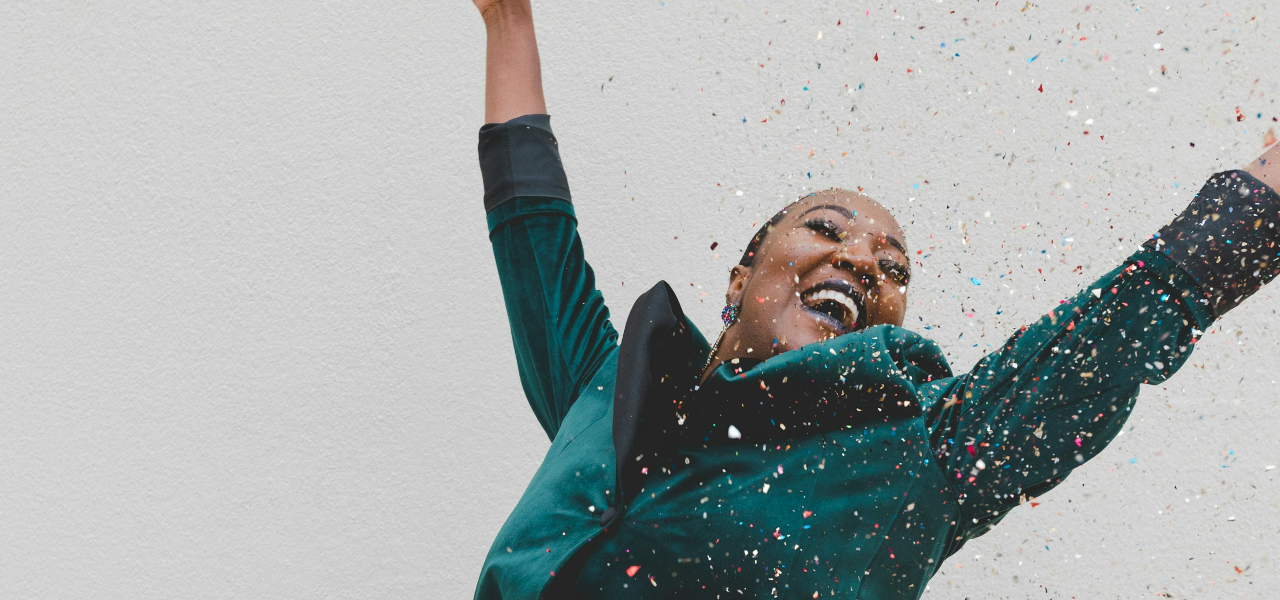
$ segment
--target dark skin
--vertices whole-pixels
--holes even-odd
[[[768,234],[755,255],[752,267],[737,265],[732,269],[726,302],[741,305],[738,319],[726,330],[702,380],[724,362],[737,358],[764,359],[809,344],[880,324],[901,325],[905,316],[910,269],[903,231],[891,214],[875,201],[859,193],[835,188],[807,196],[789,206],[787,215]],[[848,301],[834,294],[853,299],[858,311],[847,310]],[[825,297],[814,294],[825,289]]]

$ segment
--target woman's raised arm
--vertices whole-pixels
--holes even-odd
[[[528,0],[475,1],[485,18],[488,34],[486,96],[486,123],[479,130],[479,154],[489,232],[505,303],[522,386],[533,412],[552,440],[578,396],[616,347],[618,337],[583,251],[566,176],[544,104],[538,58]]]
[[[1280,160],[1275,148],[1244,170],[1223,171],[1210,178],[1186,209],[1126,261],[1037,321],[1014,334],[1000,349],[986,356],[967,374],[932,383],[925,392],[932,441],[939,454],[939,464],[960,495],[962,519],[955,526],[950,553],[967,540],[982,534],[1020,503],[1055,487],[1075,468],[1101,451],[1120,432],[1138,395],[1140,383],[1157,384],[1169,378],[1186,361],[1200,332],[1280,273],[1280,195],[1262,181],[1280,184],[1272,159]]]
[[[541,80],[540,63],[529,0],[472,0],[480,11],[487,29],[485,111],[485,123],[502,123],[519,116],[530,114],[546,114],[546,109]]]

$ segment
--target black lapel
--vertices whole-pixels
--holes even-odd
[[[665,281],[661,281],[637,299],[628,317],[620,345],[615,388],[613,420],[613,437],[615,453],[615,501],[600,518],[601,525],[607,526],[621,515],[625,501],[623,469],[634,445],[645,401],[654,378],[653,350],[669,338],[674,329],[684,328],[684,316],[672,289]]]

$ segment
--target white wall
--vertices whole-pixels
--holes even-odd
[[[483,117],[484,28],[469,2],[18,2],[0,3],[0,596],[8,598],[469,598],[486,548],[539,462],[548,443],[522,398],[485,227],[475,143]],[[957,371],[1115,264],[1184,206],[1209,174],[1253,160],[1280,109],[1280,6],[1269,0],[1113,2],[924,1],[889,3],[648,0],[622,3],[535,3],[548,104],[574,194],[586,250],[619,325],[639,292],[666,278],[707,334],[714,334],[728,269],[759,222],[791,199],[820,188],[862,186],[898,214],[919,257],[908,324],[940,341]],[[1280,360],[1280,288],[1272,286],[1222,319],[1168,385],[1146,388],[1121,438],[1062,485],[947,562],[925,598],[1269,597],[1280,582],[1280,482],[1276,376]]]

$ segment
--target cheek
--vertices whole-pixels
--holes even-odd
[[[758,280],[748,287],[742,299],[740,319],[750,324],[760,336],[781,337],[789,332],[797,332],[813,326],[811,315],[799,307],[798,287],[795,285],[793,276],[788,273],[785,277],[772,278],[767,281]]]
[[[791,350],[823,339],[832,335],[817,323],[812,316],[798,309],[781,314],[777,323],[772,324],[772,337],[778,341],[776,348],[780,351]]]
[[[905,285],[896,282],[892,282],[884,286],[884,289],[887,297],[897,304],[905,304],[909,288]]]
[[[776,280],[755,280],[747,287],[741,300],[740,318],[753,324],[767,327],[771,323],[784,311],[793,292],[789,287]]]
[[[882,306],[886,313],[886,316],[895,321],[901,321],[906,312],[907,304],[907,293],[898,291],[901,286],[895,284],[891,289]]]
[[[907,302],[907,287],[900,283],[887,278],[875,288],[876,292],[875,312],[878,316],[885,317],[904,313]]]

